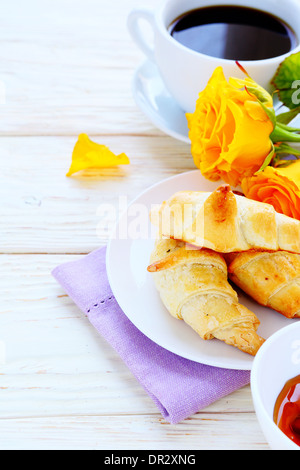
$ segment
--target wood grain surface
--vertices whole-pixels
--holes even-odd
[[[117,207],[120,195],[132,200],[144,189],[165,178],[194,168],[188,145],[170,138],[154,127],[136,106],[131,93],[131,83],[134,71],[144,58],[127,33],[126,18],[134,6],[154,8],[160,1],[107,0],[11,0],[2,7],[0,18],[0,81],[5,90],[5,102],[1,104],[0,151],[0,264],[2,291],[0,302],[0,342],[6,346],[6,361],[0,365],[0,446],[2,450],[13,449],[269,449],[254,413],[250,387],[245,387],[177,425],[166,423],[152,401],[113,350],[98,334],[51,276],[51,270],[61,263],[76,259],[107,243],[111,221],[109,215],[103,219],[98,208],[104,201]],[[128,167],[87,172],[83,175],[68,179],[65,175],[69,167],[73,148],[78,136],[83,132],[118,153],[125,152],[132,162]]]

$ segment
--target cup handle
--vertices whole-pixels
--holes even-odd
[[[135,9],[131,11],[128,17],[127,24],[128,29],[133,39],[140,48],[144,53],[151,61],[155,62],[154,47],[148,44],[140,26],[140,20],[143,19],[147,21],[151,26],[154,31],[155,28],[154,15],[152,11],[145,9]]]

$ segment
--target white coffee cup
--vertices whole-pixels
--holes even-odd
[[[170,23],[186,12],[203,7],[222,5],[234,5],[255,8],[275,15],[291,26],[298,38],[298,46],[287,54],[269,59],[253,61],[240,61],[251,77],[266,89],[271,90],[270,82],[274,76],[278,67],[285,57],[300,50],[300,0],[229,0],[175,0],[166,0],[155,12],[144,9],[135,9],[128,16],[128,28],[134,40],[150,60],[156,64],[167,89],[184,111],[193,113],[199,93],[203,90],[216,67],[222,66],[227,80],[230,76],[243,77],[234,60],[221,59],[202,54],[185,47],[172,37],[168,30]],[[150,44],[144,33],[141,22],[142,19],[150,23],[154,33],[154,43]]]

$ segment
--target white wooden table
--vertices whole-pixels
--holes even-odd
[[[107,234],[97,230],[100,220],[96,210],[101,202],[117,203],[118,195],[126,195],[130,200],[147,187],[165,178],[194,168],[188,145],[178,142],[158,131],[136,107],[131,94],[131,82],[134,71],[143,57],[130,38],[126,28],[126,17],[133,6],[155,7],[157,0],[25,0],[11,0],[2,5],[0,19],[0,81],[5,86],[6,102],[1,104],[0,145],[0,240],[1,260],[0,341],[6,345],[6,363],[0,366],[0,449],[269,449],[255,415],[249,386],[242,389],[177,425],[166,423],[149,397],[109,345],[96,332],[81,312],[66,295],[50,274],[54,267],[64,262],[76,259],[107,243]],[[65,178],[77,137],[82,131],[98,142],[106,144],[117,153],[125,152],[131,159],[131,166],[88,173],[85,177]]]

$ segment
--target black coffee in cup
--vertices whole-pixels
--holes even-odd
[[[190,49],[209,56],[224,59],[246,61],[270,59],[287,53],[296,48],[299,43],[297,36],[291,27],[279,18],[268,13],[253,8],[234,6],[214,6],[189,11],[173,21],[169,28],[169,32],[175,40]]]

